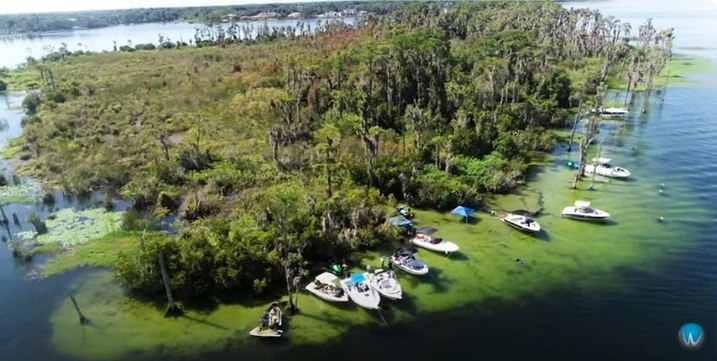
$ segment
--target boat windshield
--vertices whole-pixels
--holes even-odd
[[[584,213],[587,214],[591,213],[595,213],[594,209],[593,209],[589,207],[583,207],[581,208],[576,208],[576,211],[580,213]]]

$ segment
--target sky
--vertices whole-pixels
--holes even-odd
[[[288,3],[307,2],[310,0],[0,0],[0,14],[34,13],[49,12],[120,9],[137,8],[180,7],[226,5],[256,4],[275,3]]]

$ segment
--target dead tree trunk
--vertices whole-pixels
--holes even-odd
[[[580,118],[582,111],[583,98],[582,97],[579,103],[578,111],[575,117],[574,123],[572,129],[570,139],[569,139],[567,151],[571,153],[574,136],[576,130],[577,124]]]
[[[74,296],[70,295],[71,302],[72,302],[75,309],[78,315],[80,324],[84,325],[90,323],[89,319],[85,317],[82,313]]]
[[[165,312],[165,317],[176,317],[182,315],[182,311],[175,303],[172,294],[170,286],[170,282],[168,274],[165,265],[164,256],[162,252],[158,256],[160,269],[168,300],[168,306]]]
[[[585,127],[585,132],[582,140],[580,146],[580,151],[579,166],[575,176],[572,188],[575,189],[577,188],[577,184],[581,177],[584,176],[585,168],[585,164],[587,156],[587,152],[592,139],[594,127],[595,119],[594,115],[589,115]]]

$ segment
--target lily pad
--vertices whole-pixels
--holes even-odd
[[[37,236],[37,240],[39,244],[57,243],[65,247],[67,247],[78,244],[84,244],[104,236],[120,229],[122,220],[123,212],[109,212],[102,208],[96,208],[79,211],[73,208],[67,208],[54,213],[46,222],[48,233]]]
[[[39,182],[31,180],[25,180],[17,185],[0,186],[0,203],[4,204],[13,203],[34,203],[42,190],[42,188]]]

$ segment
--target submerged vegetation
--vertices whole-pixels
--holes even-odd
[[[411,4],[384,16],[371,16],[355,26],[332,23],[299,35],[288,30],[247,39],[210,31],[200,33],[199,47],[165,46],[160,49],[65,57],[29,65],[24,71],[41,73],[42,87],[25,98],[24,141],[17,155],[27,160],[21,171],[55,184],[72,193],[120,191],[137,210],[161,216],[175,213],[183,222],[176,236],[155,234],[113,259],[117,277],[132,290],[153,295],[164,293],[157,260],[159,254],[166,255],[173,290],[183,298],[240,288],[261,294],[267,287],[286,282],[287,290],[313,263],[399,240],[401,233],[385,224],[397,199],[421,208],[446,209],[455,205],[480,206],[484,194],[508,191],[525,182],[528,165],[556,145],[555,129],[565,126],[572,107],[600,106],[602,85],[628,71],[631,91],[646,82],[648,89],[667,62],[670,35],[665,32],[660,47],[645,46],[657,39],[649,22],[640,29],[640,42],[635,48],[628,45],[629,29],[593,11],[567,10],[552,2],[479,2],[444,6],[431,3]],[[126,222],[125,231],[142,231],[152,226],[141,222]]]

